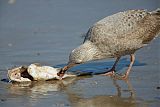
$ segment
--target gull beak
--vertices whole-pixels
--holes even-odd
[[[62,79],[62,78],[67,70],[76,65],[78,64],[73,63],[69,63],[61,69],[57,74],[61,79]]]

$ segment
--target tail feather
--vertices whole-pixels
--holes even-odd
[[[157,9],[151,12],[151,14],[160,15],[160,8],[157,8]]]
[[[160,25],[160,8],[157,8],[157,9],[151,12],[151,14],[158,16],[157,18],[159,21],[158,22]],[[156,36],[156,37],[160,37],[160,29],[158,33]]]

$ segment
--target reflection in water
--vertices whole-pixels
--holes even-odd
[[[38,103],[39,99],[45,98],[49,98],[49,95],[51,95],[55,94],[53,92],[54,92],[58,93],[62,91],[68,96],[68,99],[71,105],[71,106],[76,107],[133,107],[137,106],[137,104],[135,100],[135,95],[132,86],[129,81],[130,80],[125,81],[128,87],[128,92],[130,93],[126,95],[128,96],[123,96],[126,91],[123,91],[122,90],[118,83],[117,85],[117,80],[114,80],[113,78],[113,84],[118,92],[113,95],[102,95],[94,96],[90,98],[84,98],[73,91],[72,90],[71,92],[69,87],[72,83],[73,86],[75,82],[76,81],[80,79],[84,79],[81,77],[79,78],[69,78],[61,81],[57,80],[53,81],[42,81],[38,82],[20,83],[15,83],[10,86],[10,93],[18,95],[23,95],[27,94],[27,96],[30,96],[29,102],[31,102],[28,104],[35,105]],[[53,97],[58,98],[58,96],[55,96]],[[52,93],[49,94],[49,92],[52,92]],[[87,78],[88,77],[86,77],[83,78]]]
[[[113,83],[117,90],[117,94],[115,95],[102,95],[96,96],[89,98],[83,98],[79,96],[74,93],[70,92],[68,93],[70,101],[73,107],[133,107],[137,106],[136,103],[135,99],[135,95],[132,87],[129,81],[130,80],[126,81],[126,83],[128,86],[128,90],[129,90],[128,92],[130,93],[128,97],[123,97],[122,94],[123,91],[122,91],[120,86],[118,85],[116,80],[113,79]]]
[[[32,82],[18,83],[13,83],[10,87],[10,93],[18,95],[24,95],[24,93],[28,92],[27,95],[31,97],[31,98],[35,100],[41,98],[42,96],[42,98],[46,96],[47,95],[49,95],[48,92],[55,92],[59,91],[64,90],[66,86],[68,86],[74,82],[76,78],[66,78],[66,79],[59,81],[61,80],[47,81],[41,81],[35,82],[37,81]]]

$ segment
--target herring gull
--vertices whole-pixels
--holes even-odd
[[[61,77],[63,77],[64,73],[70,68],[78,64],[81,64],[90,61],[103,59],[112,58],[116,58],[116,60],[111,69],[103,75],[114,75],[115,68],[118,62],[121,57],[126,55],[130,55],[130,63],[128,68],[125,73],[122,77],[122,79],[127,79],[131,70],[133,64],[135,59],[135,55],[134,55],[137,50],[145,46],[150,43],[150,41],[154,39],[158,34],[160,31],[160,9],[156,10],[151,12],[149,12],[145,10],[130,10],[122,12],[119,12],[110,16],[106,17],[103,19],[97,22],[92,26],[91,26],[86,34],[83,44],[76,48],[70,53],[69,60],[68,64],[64,67],[62,69],[57,75]]]

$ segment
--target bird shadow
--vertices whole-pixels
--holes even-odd
[[[107,61],[95,61],[82,64],[76,66],[68,70],[68,72],[71,72],[76,74],[77,75],[90,75],[103,74],[105,72],[106,74],[107,70],[108,70],[112,67],[115,61],[113,60],[108,60],[110,61],[105,62]],[[128,66],[130,62],[131,61],[126,58],[122,58],[119,62],[117,66],[116,67],[116,71],[118,72],[122,70],[123,68],[128,67]],[[140,62],[137,60],[136,59],[133,65],[134,66],[144,66],[148,64],[141,62]],[[55,65],[55,67],[63,67],[67,64],[58,64],[60,65]]]

